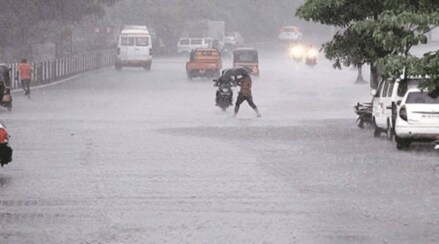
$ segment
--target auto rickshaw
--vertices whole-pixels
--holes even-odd
[[[238,48],[233,51],[233,65],[235,68],[238,67],[243,67],[247,68],[250,72],[251,75],[255,75],[258,76],[260,72],[259,69],[258,56],[258,52],[256,49],[250,48]]]

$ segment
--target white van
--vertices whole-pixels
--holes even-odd
[[[125,66],[136,67],[142,67],[147,70],[151,70],[152,60],[152,45],[151,36],[146,26],[125,26],[122,30],[120,35],[118,39],[117,56],[115,64],[115,68],[118,70]]]
[[[181,54],[186,53],[186,54],[190,54],[193,49],[200,48],[211,48],[213,42],[212,38],[180,38],[177,45],[177,53]]]
[[[394,135],[394,126],[398,107],[406,93],[409,88],[415,88],[420,84],[420,79],[416,78],[409,78],[405,81],[402,77],[397,79],[391,79],[383,80],[379,85],[377,90],[372,90],[373,100],[373,108],[372,117],[375,129],[374,134],[375,137],[379,137],[382,132],[386,132],[388,140],[392,140]]]

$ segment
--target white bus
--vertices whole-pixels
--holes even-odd
[[[118,70],[125,66],[132,67],[142,67],[146,70],[150,70],[152,63],[152,45],[151,36],[146,26],[124,26],[118,39],[117,56],[115,64],[115,68]]]

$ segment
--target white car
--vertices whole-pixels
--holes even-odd
[[[397,149],[401,149],[408,148],[413,141],[430,142],[439,142],[439,98],[433,98],[428,95],[428,92],[422,91],[418,89],[410,89],[406,94],[403,99],[398,110],[398,114],[395,125],[395,137]]]
[[[196,49],[197,48],[208,48],[212,47],[212,42],[213,42],[212,38],[180,38],[177,45],[177,52],[180,54],[190,54],[192,50]]]
[[[298,41],[302,40],[302,33],[300,32],[298,27],[294,26],[286,26],[281,28],[279,36],[279,41],[284,42]]]
[[[406,79],[402,77],[397,79],[391,79],[383,80],[379,85],[377,90],[372,90],[373,100],[373,106],[372,117],[374,128],[374,136],[379,137],[384,132],[389,140],[393,140],[394,130],[394,124],[396,117],[398,107],[397,103],[402,100],[404,96],[409,88],[416,88],[420,81],[420,79],[413,77]]]

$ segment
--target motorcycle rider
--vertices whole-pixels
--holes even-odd
[[[257,107],[253,101],[252,93],[251,89],[252,85],[252,81],[250,75],[248,74],[244,74],[241,78],[237,80],[237,84],[240,86],[240,91],[235,105],[234,116],[235,117],[236,117],[238,112],[239,112],[240,105],[245,101],[247,101],[249,105],[253,108],[256,113],[258,118],[262,117],[262,116]]]

